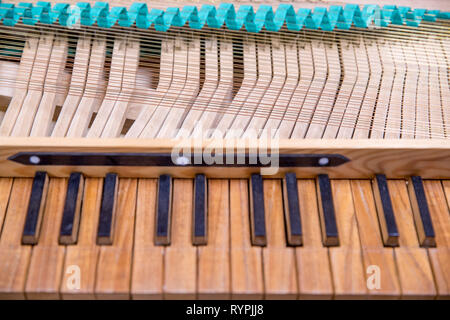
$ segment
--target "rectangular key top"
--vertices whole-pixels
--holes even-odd
[[[336,221],[335,212],[330,181],[328,175],[324,174],[321,174],[317,176],[316,182],[318,194],[318,201],[320,216],[322,236],[324,246],[338,246],[339,242],[337,226]]]
[[[250,209],[251,221],[252,245],[259,246],[265,246],[267,242],[266,235],[265,214],[264,203],[263,182],[261,174],[251,174],[250,193]]]
[[[423,247],[436,247],[435,238],[435,234],[426,198],[422,180],[421,176],[411,176],[408,181],[408,189],[414,217],[416,227],[419,240],[419,244]]]
[[[113,237],[113,231],[115,216],[116,205],[117,201],[118,179],[118,175],[114,173],[108,173],[105,178],[103,188],[102,198],[100,210],[99,222],[97,236],[97,245],[111,245]]]
[[[158,183],[157,208],[156,214],[157,214],[155,237],[155,245],[170,245],[170,225],[172,198],[172,179],[170,175],[160,175]]]
[[[63,216],[60,230],[59,243],[68,245],[71,244],[75,244],[77,241],[80,218],[81,202],[83,197],[84,183],[84,179],[82,173],[71,173],[70,177],[69,177],[67,190],[63,212]]]
[[[298,192],[297,179],[295,173],[286,173],[285,177],[283,180],[283,192],[284,202],[285,218],[287,229],[287,236],[288,244],[292,246],[297,246],[302,245],[302,230],[300,213]]]
[[[205,175],[201,174],[197,174],[195,178],[194,183],[194,201],[193,224],[193,245],[205,245],[207,241],[207,181]]]
[[[372,184],[376,207],[377,209],[377,214],[381,230],[384,246],[395,247],[399,245],[399,235],[397,226],[392,206],[391,198],[389,192],[386,176],[378,173],[372,181]]]
[[[31,193],[28,206],[26,219],[22,236],[22,244],[37,244],[39,236],[40,229],[45,202],[48,186],[48,176],[46,172],[36,172],[33,182]]]

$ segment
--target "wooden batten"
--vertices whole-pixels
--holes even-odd
[[[103,177],[109,172],[116,172],[121,177],[157,177],[162,174],[168,174],[180,178],[193,177],[201,172],[209,177],[224,178],[249,177],[251,173],[260,173],[260,168],[238,167],[219,167],[213,166],[196,167],[182,166],[160,167],[133,167],[123,166],[109,167],[87,166],[53,166],[23,165],[7,159],[19,152],[83,152],[98,153],[103,152],[126,153],[171,153],[174,148],[185,151],[201,150],[211,155],[211,150],[219,153],[228,150],[238,150],[246,152],[254,152],[260,150],[255,146],[268,146],[271,153],[271,144],[263,143],[259,140],[214,139],[204,140],[149,139],[97,138],[35,138],[3,137],[0,141],[0,177],[33,177],[36,171],[46,171],[50,176],[61,177],[68,177],[71,172],[81,172],[87,177]],[[272,140],[273,151],[282,154],[338,154],[346,157],[351,161],[335,167],[314,167],[280,168],[272,177],[282,177],[285,172],[295,172],[299,178],[312,178],[322,173],[328,174],[330,178],[370,178],[379,173],[385,174],[387,178],[403,178],[413,175],[419,175],[426,179],[438,179],[450,177],[450,147],[447,140],[403,140],[395,139],[373,140],[312,140]]]

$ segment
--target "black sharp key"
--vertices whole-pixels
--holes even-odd
[[[423,247],[436,247],[435,234],[427,202],[422,180],[421,176],[413,176],[409,178],[408,184],[408,188],[413,211],[414,219],[419,240],[420,245]]]
[[[193,245],[205,245],[207,242],[207,181],[205,175],[201,174],[196,175],[194,182],[194,201],[193,224]]]
[[[250,184],[250,203],[251,225],[251,230],[252,244],[256,246],[265,246],[267,242],[266,235],[265,215],[264,202],[263,180],[261,174],[252,174]]]
[[[378,173],[372,181],[373,189],[380,227],[384,245],[390,247],[394,247],[399,246],[399,234],[393,210],[391,199],[389,192],[386,176]]]
[[[317,177],[316,181],[318,193],[318,201],[320,217],[321,224],[322,238],[324,246],[338,246],[339,242],[337,226],[336,221],[335,212],[330,181],[328,175],[322,174]]]
[[[69,177],[67,190],[60,231],[59,243],[67,245],[74,244],[77,242],[78,232],[81,212],[81,204],[83,195],[84,185],[84,179],[82,173],[71,173],[70,177]]]
[[[286,174],[283,180],[283,193],[284,201],[285,217],[287,229],[287,241],[289,245],[294,246],[300,246],[302,243],[302,230],[300,213],[298,191],[296,173],[286,173]]]
[[[31,194],[29,200],[24,228],[22,236],[22,244],[37,244],[39,236],[41,225],[42,217],[44,209],[48,186],[48,176],[46,172],[36,172],[35,175],[32,186]]]
[[[97,244],[102,245],[112,245],[114,225],[116,207],[117,203],[118,179],[118,175],[114,173],[108,173],[104,180],[103,190],[101,204],[97,237]]]
[[[158,185],[157,206],[156,211],[157,215],[156,218],[155,245],[170,245],[170,226],[172,198],[172,179],[170,175],[162,175],[159,178]]]

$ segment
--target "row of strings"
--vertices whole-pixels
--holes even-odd
[[[94,27],[71,29],[42,25],[35,27],[20,25],[13,28],[2,26],[0,45],[0,83],[5,95],[11,94],[12,100],[4,102],[0,135],[27,136],[154,137],[168,138],[200,135],[207,137],[277,136],[281,138],[448,138],[450,134],[450,92],[449,87],[450,31],[448,22],[440,21],[434,23],[424,23],[421,27],[393,26],[381,29],[337,31],[330,32],[306,30],[299,32],[289,32],[251,34],[246,32],[212,29],[197,31],[187,28],[175,28],[167,32],[116,27],[107,30]]]

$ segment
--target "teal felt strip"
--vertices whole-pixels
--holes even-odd
[[[187,25],[193,29],[201,29],[206,26],[213,28],[220,28],[224,26],[232,30],[239,30],[243,28],[249,32],[259,32],[264,29],[270,31],[279,31],[285,23],[289,30],[298,31],[304,28],[309,29],[329,31],[336,29],[345,30],[353,26],[360,28],[367,28],[374,25],[384,27],[391,24],[400,25],[419,26],[422,20],[431,21],[438,19],[450,19],[450,12],[442,12],[438,10],[412,9],[408,7],[398,7],[394,5],[386,5],[382,7],[375,5],[365,5],[362,9],[359,5],[350,4],[343,6],[317,7],[313,10],[301,8],[296,12],[291,4],[280,4],[275,11],[271,5],[260,5],[256,11],[252,5],[241,5],[237,11],[233,4],[223,3],[216,7],[206,4],[199,9],[195,6],[185,6],[181,8],[170,7],[165,10],[151,9],[144,3],[133,3],[129,9],[122,7],[110,7],[107,2],[96,2],[93,6],[85,2],[80,2],[75,6],[63,3],[53,4],[41,1],[34,5],[30,3],[22,2],[17,5],[0,2],[0,22],[9,26],[14,26],[21,19],[24,24],[34,25],[39,22],[46,24],[58,23],[63,26],[71,26],[77,23],[85,26],[97,25],[103,28],[109,28],[115,25],[126,27],[135,26],[142,29],[147,29],[152,26],[159,31],[166,31],[172,27],[181,27]]]

